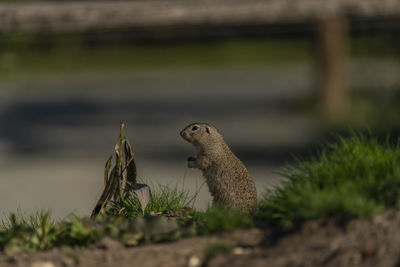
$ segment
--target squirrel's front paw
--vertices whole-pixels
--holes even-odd
[[[188,163],[188,167],[191,168],[196,168],[196,161],[197,159],[193,157],[190,157],[187,159]]]

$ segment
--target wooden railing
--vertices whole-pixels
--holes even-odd
[[[327,1],[319,0],[175,0],[111,1],[76,1],[14,2],[0,4],[0,32],[43,31],[83,31],[108,28],[154,27],[208,25],[243,25],[314,21],[334,17],[362,17],[395,16],[400,14],[400,0],[331,0]]]
[[[318,69],[321,74],[321,104],[327,115],[334,118],[343,113],[347,103],[344,66],[346,55],[347,35],[349,31],[348,18],[370,18],[400,16],[400,0],[228,0],[151,0],[129,1],[108,1],[57,1],[18,3],[0,3],[0,33],[25,32],[84,32],[93,30],[116,29],[124,28],[145,30],[147,29],[177,27],[190,29],[195,26],[209,27],[222,26],[263,25],[285,23],[316,23],[320,49],[320,57]]]

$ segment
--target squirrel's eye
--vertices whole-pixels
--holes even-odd
[[[192,129],[192,131],[195,131],[199,129],[199,127],[197,126],[193,126]]]

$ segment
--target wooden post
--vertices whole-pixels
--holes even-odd
[[[320,99],[323,112],[327,119],[335,121],[341,120],[345,116],[348,102],[348,98],[345,81],[345,68],[348,40],[348,20],[345,18],[328,18],[319,22],[318,28],[319,54],[320,86]]]

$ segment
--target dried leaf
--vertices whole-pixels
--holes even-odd
[[[104,181],[105,187],[103,192],[92,213],[91,217],[94,217],[102,213],[108,202],[112,199],[117,202],[123,198],[127,190],[128,189],[135,185],[140,187],[134,187],[140,191],[135,192],[141,202],[143,213],[149,201],[150,197],[150,188],[142,188],[142,186],[149,186],[136,184],[136,166],[134,160],[134,156],[132,148],[129,142],[124,135],[124,122],[121,122],[119,135],[112,154],[106,162],[104,170]],[[112,162],[115,155],[115,164],[112,168]]]
[[[112,159],[112,155],[111,155],[106,162],[104,172],[104,186],[106,187],[107,185],[109,173],[109,171],[111,167]]]
[[[122,164],[120,155],[120,151],[116,150],[115,153],[116,162],[116,166],[114,167],[116,170],[116,181],[117,179],[116,189],[114,195],[114,200],[118,200],[123,198],[122,185]]]
[[[124,139],[124,147],[125,157],[126,167],[127,177],[127,181],[132,185],[136,183],[136,178],[137,174],[136,165],[134,159],[134,154],[132,150],[131,146],[128,140],[126,139]]]
[[[115,144],[114,151],[117,155],[120,155],[119,149],[120,151],[120,146],[117,142],[117,144]]]
[[[133,190],[133,191],[136,195],[141,205],[143,216],[144,214],[145,209],[150,201],[151,195],[151,190],[149,186],[145,184],[135,184],[132,186]]]
[[[124,135],[124,127],[125,125],[123,121],[121,121],[120,126],[120,131],[119,140],[121,141]]]
[[[122,208],[118,211],[119,216],[120,215],[121,215],[125,209],[125,207],[124,207]]]
[[[98,215],[103,213],[104,208],[109,201],[115,193],[118,183],[117,169],[114,167],[110,174],[110,176],[107,183],[105,188],[101,196],[92,212],[91,217],[92,218],[96,217]]]

